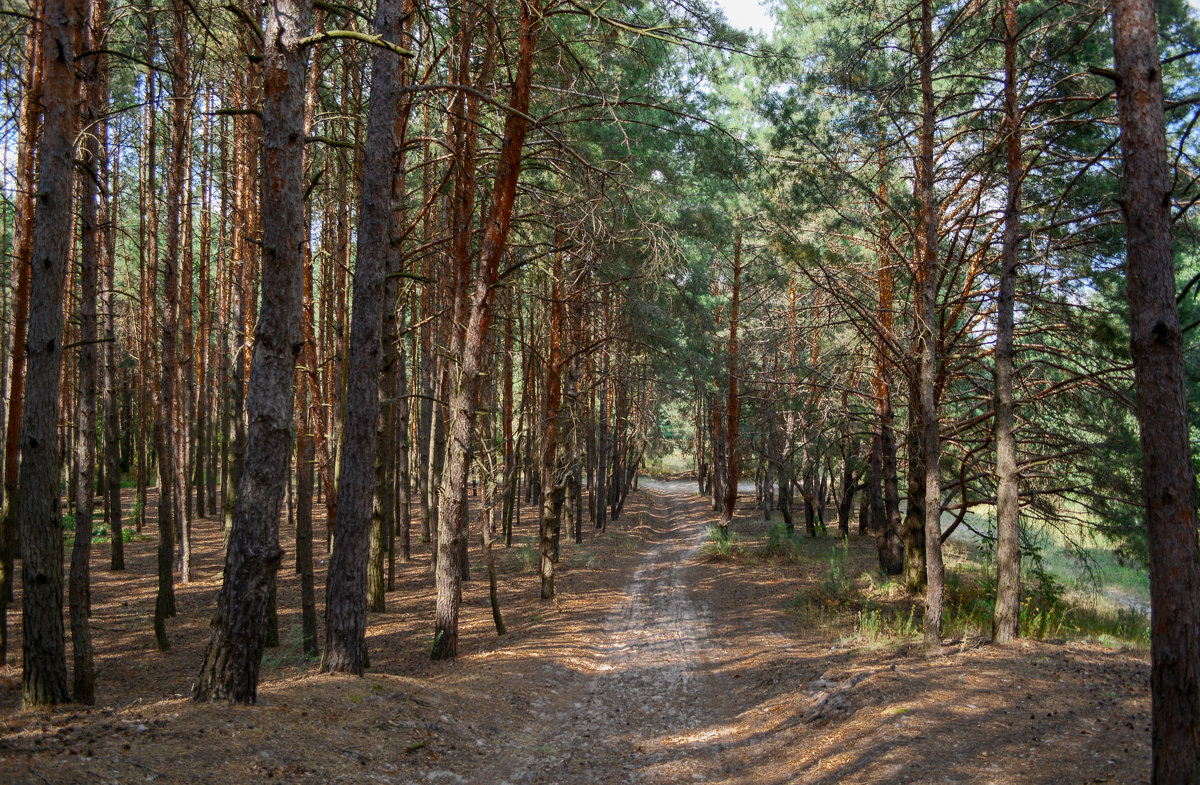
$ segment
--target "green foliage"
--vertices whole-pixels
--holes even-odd
[[[1019,616],[1020,634],[1024,637],[1041,640],[1095,640],[1110,645],[1131,645],[1137,647],[1149,647],[1149,620],[1142,614],[1130,609],[1107,610],[1072,604],[1065,597],[1064,587],[1047,571],[1036,567],[1030,570],[1023,590]],[[994,588],[989,582],[958,574],[950,574],[947,581],[946,629],[954,636],[989,635],[994,604]]]
[[[77,523],[75,512],[64,512],[63,517],[63,527],[65,544],[68,549],[74,545]],[[92,541],[104,541],[109,539],[110,533],[102,517],[98,518],[94,517],[92,525]],[[130,542],[130,532],[126,530],[123,534],[123,542]]]
[[[141,517],[143,509],[143,499],[135,497],[134,505],[131,505],[129,515],[125,520],[125,531],[132,529],[136,530],[137,523]]]
[[[826,568],[818,574],[820,582],[799,593],[789,604],[806,624],[814,624],[853,641],[872,643],[904,643],[918,640],[923,633],[923,607],[920,599],[907,594],[901,579],[889,577],[875,571],[862,573],[857,579],[850,578],[849,547],[844,543],[836,543],[829,549]],[[1142,614],[1128,608],[1108,609],[1071,601],[1062,582],[1036,550],[1027,559],[1020,613],[1021,636],[1039,640],[1089,640],[1112,646],[1149,646],[1149,620]],[[971,561],[960,569],[949,569],[946,576],[944,627],[948,635],[959,638],[990,637],[995,591],[992,569]]]
[[[909,604],[906,615],[901,607],[889,606],[885,607],[871,606],[859,612],[856,630],[859,637],[870,642],[891,641],[916,638],[923,633],[923,624],[921,616],[917,612],[917,604]]]
[[[829,559],[829,571],[822,586],[827,595],[834,596],[849,595],[854,589],[853,582],[849,579],[847,569],[849,562],[849,542],[841,539],[839,548],[839,542],[834,542],[830,550]]]
[[[792,562],[800,561],[802,551],[802,537],[794,531],[789,534],[785,525],[781,522],[775,522],[770,525],[767,532],[766,542],[762,550],[764,557],[777,558]]]
[[[702,551],[708,558],[720,560],[734,560],[744,551],[739,536],[731,530],[723,532],[720,527],[711,525],[705,528]]]
[[[595,557],[591,552],[584,548],[580,548],[571,554],[567,562],[567,566],[574,569],[595,569],[596,565],[596,561]]]
[[[539,563],[540,554],[532,539],[527,537],[516,547],[505,550],[505,563],[507,571],[521,573],[527,573],[535,570]]]

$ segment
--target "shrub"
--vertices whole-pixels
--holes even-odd
[[[710,525],[706,527],[704,535],[705,541],[702,550],[709,558],[727,560],[734,559],[740,549],[740,541],[736,533],[729,531],[724,531],[719,527]]]

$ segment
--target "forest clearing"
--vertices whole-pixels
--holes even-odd
[[[364,678],[324,675],[299,648],[297,614],[280,615],[282,646],[268,650],[257,707],[194,704],[187,696],[221,570],[215,557],[197,563],[195,583],[179,593],[174,647],[159,654],[143,619],[153,611],[153,583],[149,542],[131,542],[130,570],[96,586],[93,600],[100,688],[96,707],[8,714],[0,725],[0,781],[15,783],[207,783],[237,785],[272,782],[559,783],[976,783],[1147,782],[1149,710],[1146,651],[1082,641],[1028,642],[998,649],[978,635],[953,642],[943,656],[927,657],[916,638],[869,641],[855,635],[851,608],[819,625],[793,602],[830,579],[826,554],[794,563],[767,554],[737,561],[711,557],[703,548],[705,527],[720,521],[696,493],[638,490],[621,520],[564,550],[556,603],[538,602],[536,573],[521,562],[519,545],[502,556],[507,637],[493,635],[485,580],[466,583],[463,622],[464,648],[453,667],[429,662],[426,627],[432,577],[426,552],[403,566],[386,614],[371,614],[367,636],[372,668]],[[747,513],[735,522],[749,550],[760,551],[768,524]],[[875,555],[870,543],[855,537],[848,573],[871,572]],[[5,712],[19,703],[19,671],[12,665],[3,672]],[[280,572],[280,606],[294,607],[299,582],[289,568]],[[211,553],[212,537],[200,536],[197,551]],[[141,574],[140,588],[121,584]]]
[[[5,0],[0,22],[0,779],[28,781],[667,782],[1053,782],[1200,783],[1200,239],[1200,7],[1185,0],[768,0],[750,30],[729,23],[749,7],[727,0]]]

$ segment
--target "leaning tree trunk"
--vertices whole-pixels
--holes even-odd
[[[1141,445],[1151,573],[1152,735],[1154,785],[1200,782],[1200,658],[1200,555],[1197,545],[1197,497],[1189,440],[1189,426],[1182,359],[1182,336],[1176,304],[1171,240],[1170,185],[1166,146],[1162,82],[1154,4],[1148,0],[1114,0],[1112,7],[1115,65],[1124,175],[1122,208],[1125,213],[1131,341]]]
[[[453,392],[449,408],[450,423],[445,488],[440,500],[439,557],[436,569],[437,599],[434,642],[431,654],[433,659],[454,658],[457,653],[459,608],[461,604],[461,577],[453,553],[457,552],[460,538],[466,537],[466,511],[463,492],[467,484],[481,375],[485,370],[483,361],[501,260],[506,247],[518,182],[527,127],[536,39],[543,21],[541,0],[521,0],[520,45],[516,75],[503,134],[492,199],[485,222],[469,316],[464,336],[460,379]]]
[[[246,407],[249,425],[244,468],[235,505],[221,591],[211,637],[192,694],[195,699],[251,703],[255,701],[269,597],[283,554],[278,541],[278,525],[292,449],[293,382],[296,359],[301,347],[300,321],[306,228],[303,223],[304,55],[302,41],[311,13],[311,0],[273,0],[268,10],[263,53],[264,92],[263,96],[262,267],[261,308],[257,326]]]
[[[997,585],[992,627],[993,639],[998,643],[1009,643],[1017,637],[1019,622],[1021,561],[1019,519],[1018,473],[1014,428],[1013,379],[1014,349],[1014,304],[1020,236],[1022,163],[1016,61],[1018,41],[1017,0],[1005,0],[1002,11],[1005,28],[1005,112],[1004,125],[1007,138],[1007,201],[1005,213],[1000,267],[994,371],[995,389],[994,395],[997,491]]]
[[[76,38],[84,23],[82,0],[45,0],[40,62],[43,75],[43,123],[40,144],[40,172],[33,233],[25,409],[21,424],[21,460],[16,503],[22,544],[23,636],[22,699],[26,706],[57,704],[68,700],[63,617],[63,529],[59,492],[59,386],[62,367],[63,301],[71,234],[63,228],[72,226],[73,144],[77,128]]]
[[[382,366],[382,336],[386,270],[390,241],[393,172],[399,143],[396,118],[400,97],[400,55],[388,49],[377,48],[372,63],[372,78],[353,292],[346,395],[334,543],[329,570],[326,612],[326,647],[321,666],[323,671],[362,674],[367,664],[366,643],[368,547],[372,528],[372,507],[376,482],[377,428],[380,409],[380,374]],[[377,8],[375,34],[398,46],[402,27],[400,0],[382,0]],[[379,600],[383,593],[382,562],[380,558],[378,580]],[[382,531],[378,531],[379,553],[382,557]]]

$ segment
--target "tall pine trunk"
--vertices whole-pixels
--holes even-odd
[[[740,402],[738,386],[738,336],[742,265],[742,233],[738,228],[735,238],[728,352],[728,388],[725,443],[728,465],[720,526],[722,533],[727,535],[732,519],[738,493],[739,471],[738,439]]]
[[[562,251],[555,251],[553,260],[550,287],[549,345],[545,357],[544,381],[545,389],[542,418],[545,427],[542,440],[541,472],[543,496],[539,530],[539,567],[541,600],[549,600],[555,597],[554,570],[559,558],[561,519],[566,489],[566,479],[562,470],[560,447],[564,446],[563,431],[565,410],[562,404],[562,376],[564,352],[564,315]]]
[[[457,655],[459,610],[461,603],[461,579],[456,556],[461,539],[466,536],[466,510],[464,502],[474,436],[474,429],[485,350],[492,313],[500,262],[506,248],[516,194],[527,128],[536,38],[543,22],[541,0],[522,0],[519,51],[514,83],[505,124],[490,206],[486,217],[464,339],[460,375],[450,397],[449,413],[450,421],[446,468],[445,491],[440,498],[439,557],[436,568],[437,595],[433,659],[453,658]]]
[[[924,628],[926,645],[931,648],[940,647],[941,641],[944,586],[941,544],[940,432],[936,390],[938,362],[937,345],[937,297],[939,276],[938,213],[934,191],[934,138],[936,105],[933,89],[933,0],[921,0],[921,49],[920,76],[922,115],[919,142],[918,188],[920,204],[922,238],[919,244],[919,336],[921,359],[919,378],[919,394],[921,407],[921,432],[925,470],[924,478],[926,575]]]
[[[997,493],[996,511],[997,515],[997,585],[992,627],[993,639],[1000,644],[1010,642],[1018,636],[1020,597],[1021,556],[1020,546],[1018,473],[1014,427],[1013,380],[1015,319],[1014,306],[1020,236],[1022,162],[1016,60],[1018,43],[1017,0],[1004,0],[1002,13],[1005,30],[1005,109],[1004,126],[1007,137],[1006,152],[1006,198],[997,307],[997,333],[994,364],[995,391],[994,395]]]
[[[120,437],[121,433],[118,397],[119,380],[117,367],[115,293],[116,203],[118,166],[112,166],[109,195],[103,220],[107,220],[103,258],[103,283],[101,290],[104,317],[103,372],[103,406],[104,492],[108,498],[104,509],[108,517],[107,526],[110,533],[110,569],[117,572],[125,569],[121,490],[122,470]]]
[[[367,609],[369,539],[376,538],[379,561],[370,560],[381,572],[375,576],[378,600],[382,601],[382,527],[372,525],[372,506],[376,485],[380,383],[387,264],[390,241],[393,175],[399,143],[396,116],[400,98],[400,56],[385,48],[376,48],[372,63],[372,78],[353,290],[346,396],[334,544],[330,561],[326,611],[326,646],[321,665],[323,671],[362,674],[368,662],[365,641]],[[382,39],[398,45],[402,26],[400,0],[380,0],[374,30]]]
[[[269,600],[283,553],[278,541],[278,526],[292,450],[293,382],[296,360],[301,347],[300,319],[306,230],[303,222],[304,50],[301,44],[311,15],[311,0],[273,0],[268,9],[264,40],[263,169],[262,206],[263,247],[261,311],[257,326],[246,407],[249,426],[244,470],[238,492],[213,631],[192,694],[195,699],[251,703],[255,701]]]
[[[1171,245],[1170,186],[1166,144],[1162,79],[1154,4],[1148,0],[1114,0],[1111,6],[1124,179],[1121,203],[1126,225],[1128,292],[1131,334],[1149,544],[1152,612],[1151,616],[1152,784],[1200,782],[1200,775],[1200,627],[1200,551],[1197,544],[1197,495],[1191,455],[1182,356],[1182,336],[1175,298],[1176,292]]]
[[[21,424],[21,460],[18,478],[17,510],[22,542],[23,637],[22,699],[26,706],[56,704],[68,701],[63,620],[63,527],[58,484],[60,451],[58,424],[60,408],[59,388],[63,354],[63,298],[72,233],[63,229],[72,225],[73,146],[78,124],[76,68],[77,37],[84,24],[83,0],[46,0],[40,49],[43,80],[43,120],[39,148],[40,163],[33,233],[26,390],[28,394]]]
[[[900,575],[905,569],[905,532],[899,509],[895,428],[891,386],[892,375],[885,348],[891,339],[894,320],[894,271],[889,222],[885,218],[881,220],[879,255],[877,316],[882,336],[876,357],[875,388],[878,429],[874,446],[875,457],[872,463],[871,513],[876,534],[880,568],[888,575]],[[877,203],[882,214],[888,209],[887,171],[881,168]]]
[[[21,534],[17,507],[21,428],[25,405],[27,332],[29,311],[35,207],[34,190],[35,161],[40,130],[43,76],[41,50],[43,30],[40,22],[33,22],[27,31],[19,124],[12,267],[13,299],[12,310],[13,328],[8,405],[5,434],[3,490],[4,504],[0,516],[0,653],[0,661],[7,662],[8,648],[7,609],[12,597],[15,574],[15,559]],[[33,0],[29,8],[35,18],[41,19],[43,3]]]

